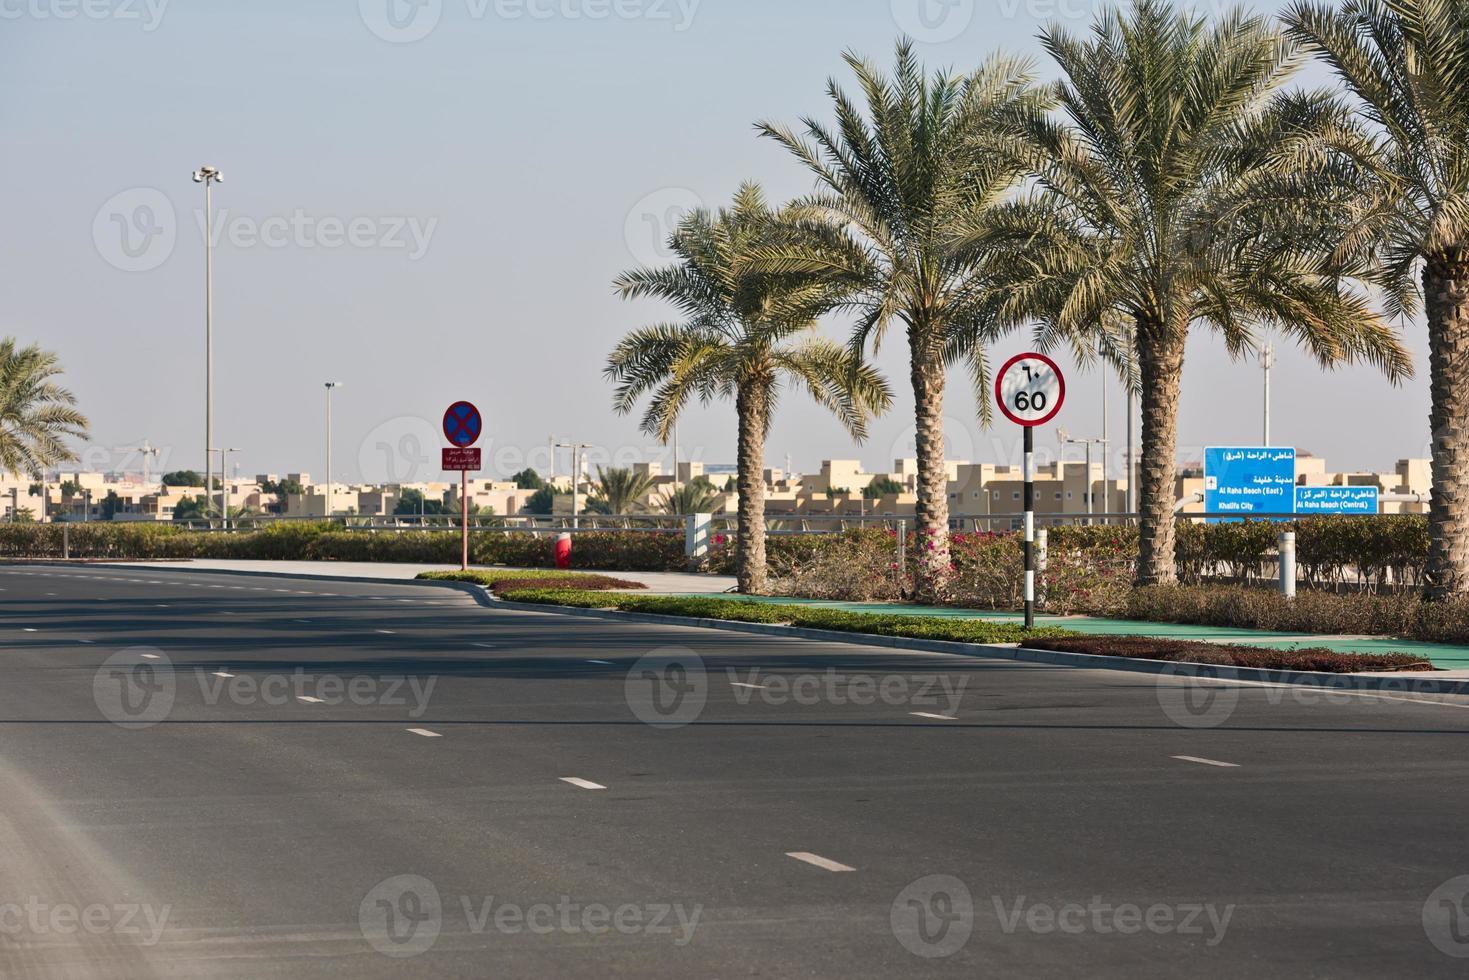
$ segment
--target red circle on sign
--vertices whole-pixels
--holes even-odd
[[[1038,427],[1046,424],[1054,419],[1061,409],[1064,403],[1066,391],[1064,376],[1054,361],[1046,355],[1032,352],[1017,355],[1006,362],[996,376],[995,385],[995,399],[1003,414],[1013,422],[1023,427]],[[1028,360],[1039,360],[1049,367],[1056,377],[1059,388],[1059,393],[1055,404],[1050,412],[1042,418],[1034,420],[1024,419],[1014,414],[1004,399],[1002,388],[1005,377],[1011,368],[1020,362]]]
[[[483,428],[482,416],[477,408],[471,402],[461,401],[451,405],[445,414],[443,421],[443,431],[446,439],[456,447],[466,448],[475,444],[481,436]]]

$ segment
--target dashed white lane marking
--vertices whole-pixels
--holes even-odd
[[[910,712],[913,716],[927,719],[951,721],[959,720],[953,716],[935,713],[921,712]]]
[[[166,604],[155,604],[154,608],[170,608],[170,606]]]
[[[22,628],[22,631],[31,633],[38,632],[37,628]]]
[[[146,653],[141,655],[144,659],[160,659],[160,656],[156,654],[150,654]]]
[[[222,671],[216,671],[218,672],[213,672],[213,676],[225,678],[231,678],[235,676],[233,673]]]
[[[486,643],[474,643],[471,645],[478,648],[489,649],[493,649],[495,645]]]
[[[1170,757],[1176,760],[1223,768],[1239,768],[1239,765],[1232,763],[1191,756],[1178,755]]]
[[[437,738],[444,737],[439,733],[429,730],[420,728],[411,728],[406,731],[420,736],[430,738]]]
[[[612,662],[603,660],[587,660],[586,662],[591,664],[604,665],[612,665]]]
[[[804,862],[831,872],[852,872],[856,870],[852,867],[809,852],[786,852],[786,856]]]
[[[43,594],[46,596],[57,596],[58,594],[54,592],[47,592]]]
[[[392,630],[382,629],[378,629],[374,631],[379,634],[391,635],[395,635],[396,631]]]
[[[577,777],[561,777],[561,781],[565,782],[576,787],[588,790],[606,790],[606,786]]]
[[[79,639],[77,642],[84,644],[93,644],[95,641],[88,639]]]
[[[299,624],[310,624],[312,621],[304,619],[298,619],[292,621]]]
[[[323,699],[310,696],[297,696],[297,699],[303,702],[315,704],[316,703],[324,703]]]

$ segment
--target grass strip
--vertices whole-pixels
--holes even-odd
[[[502,597],[509,601],[730,621],[787,625],[860,634],[977,643],[1015,643],[1031,637],[1066,637],[1074,634],[1054,627],[1028,630],[1018,625],[976,620],[861,613],[796,605],[776,605],[723,598],[608,594],[551,588],[506,591]]]
[[[498,596],[506,592],[534,589],[574,590],[588,592],[629,589],[646,589],[646,584],[604,575],[545,570],[496,570],[442,571],[421,573],[416,577],[423,580],[468,582],[485,586]]]

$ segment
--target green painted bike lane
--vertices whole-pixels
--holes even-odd
[[[1428,660],[1441,669],[1469,669],[1469,647],[1428,643],[1384,637],[1352,636],[1320,636],[1226,627],[1119,620],[1085,616],[1037,615],[1037,625],[1058,627],[1084,634],[1104,636],[1141,636],[1286,649],[1323,648],[1343,653],[1403,653]],[[724,594],[690,594],[690,597],[732,599],[755,603],[820,607],[866,614],[924,616],[1016,623],[1022,618],[1018,613],[876,602],[854,602],[776,597],[753,597]]]

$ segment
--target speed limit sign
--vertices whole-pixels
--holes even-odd
[[[1053,360],[1040,353],[1024,353],[1006,362],[996,379],[996,398],[1001,412],[1015,424],[1025,427],[1039,427],[1049,422],[1060,412],[1065,396],[1065,382],[1061,372]]]

